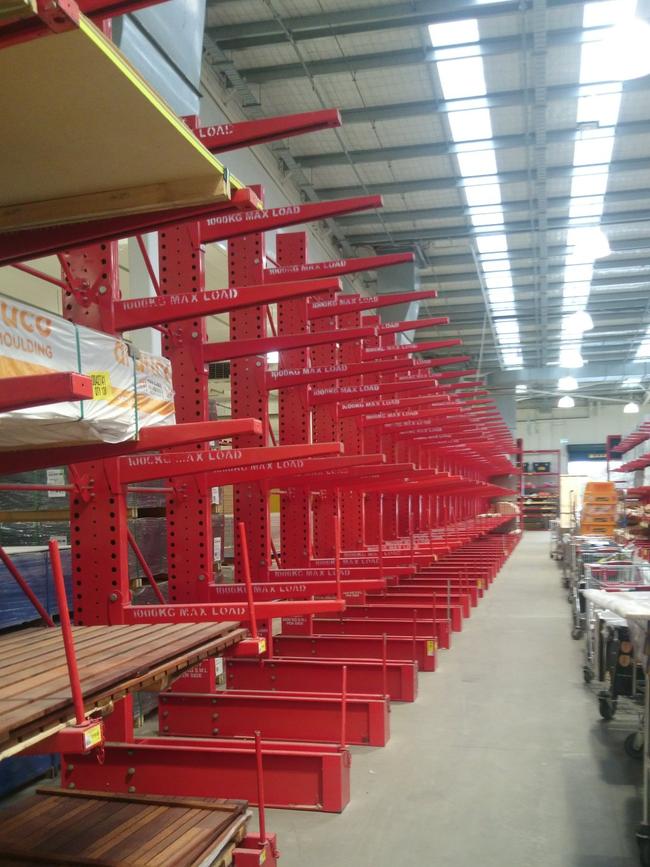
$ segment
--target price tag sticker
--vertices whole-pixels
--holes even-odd
[[[433,656],[437,649],[437,639],[431,639],[427,641],[427,656]]]
[[[84,733],[84,748],[89,749],[101,744],[103,740],[102,729],[101,723],[87,729]]]
[[[92,371],[87,374],[91,377],[93,389],[93,400],[107,400],[111,398],[113,394],[109,371]]]

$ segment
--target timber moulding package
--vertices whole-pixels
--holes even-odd
[[[119,442],[136,439],[141,427],[165,425],[175,423],[171,365],[167,359],[138,350],[122,339],[75,324],[44,310],[24,304],[11,298],[0,296],[0,379],[60,372],[77,372],[93,378],[93,398],[85,401],[69,401],[0,414],[0,449],[6,449],[92,442]]]

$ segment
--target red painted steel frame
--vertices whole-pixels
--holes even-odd
[[[257,728],[262,727],[268,739],[340,744],[341,700],[338,696],[314,693],[248,692],[229,689],[211,696],[189,693],[169,693],[161,696],[159,707],[159,731],[164,735],[191,737],[252,737]],[[389,741],[389,701],[381,696],[348,696],[346,735],[349,744],[376,746],[383,746]]]

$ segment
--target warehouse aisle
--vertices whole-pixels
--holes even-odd
[[[549,559],[547,533],[528,533],[456,641],[451,651],[441,653],[438,673],[421,675],[418,703],[393,706],[391,742],[386,749],[353,748],[352,802],[341,816],[279,811],[269,812],[268,826],[278,833],[283,867],[397,867],[402,864],[463,867],[637,867],[634,833],[640,808],[638,799],[639,765],[622,753],[622,741],[629,728],[600,722],[594,698],[581,681],[581,645],[569,639],[569,613],[556,564]]]

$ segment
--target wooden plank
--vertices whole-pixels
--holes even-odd
[[[0,164],[0,229],[9,230],[201,203],[228,201],[229,191],[223,168],[120,53],[89,20],[82,17],[78,28],[9,46],[0,53],[0,109],[6,129],[11,130],[11,147],[6,149]],[[236,179],[230,179],[233,187],[242,187]]]
[[[77,653],[86,709],[90,709],[148,685],[164,685],[168,680],[210,655],[216,654],[245,636],[247,632],[233,623],[215,624],[146,625],[142,627],[75,627]],[[36,638],[37,650],[28,669],[21,664],[4,669],[0,689],[0,744],[13,743],[33,737],[41,728],[44,733],[51,733],[52,727],[67,721],[72,715],[70,690],[60,631],[54,630],[45,638],[41,629],[21,631],[21,640],[28,643],[30,634]],[[0,658],[2,658],[4,641],[0,637]],[[132,636],[140,639],[134,643]]]
[[[248,815],[245,802],[224,802],[193,799],[119,795],[111,798],[111,793],[80,792],[58,789],[43,789],[14,808],[0,811],[0,866],[45,864],[98,865],[105,867],[187,867],[206,863],[206,858],[219,857],[219,864],[230,864],[234,842],[244,835]]]

